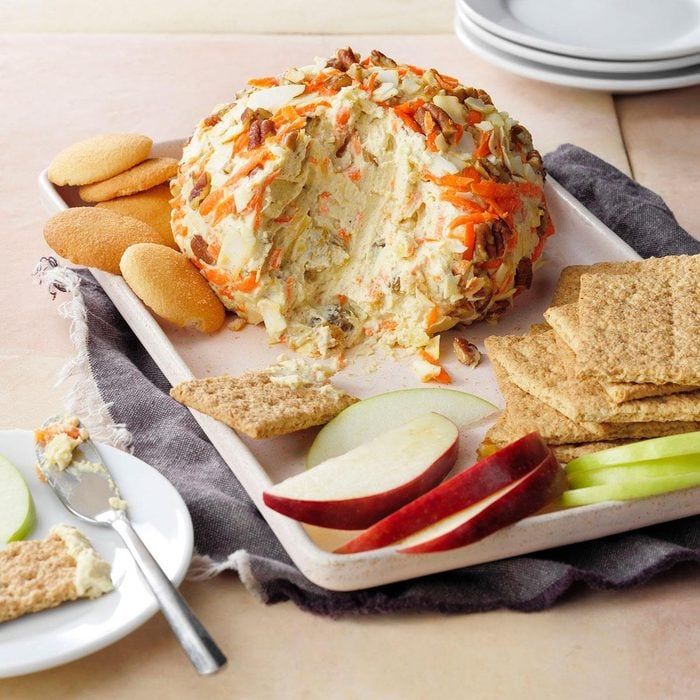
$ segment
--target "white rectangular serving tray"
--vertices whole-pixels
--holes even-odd
[[[265,507],[261,492],[272,484],[304,469],[304,457],[317,431],[313,429],[278,438],[256,441],[242,437],[220,422],[193,410],[193,415],[254,502],[296,565],[313,583],[332,590],[351,591],[588,540],[700,513],[700,488],[633,501],[604,503],[529,517],[474,544],[446,552],[426,554],[401,554],[390,548],[349,555],[332,554],[332,550],[355,534],[304,526]],[[213,336],[176,328],[155,318],[120,277],[94,269],[93,274],[172,385],[193,378],[263,368],[286,349],[281,345],[270,345],[262,328],[249,326],[237,334],[225,328]],[[515,305],[496,326],[483,323],[456,331],[481,346],[486,335],[525,332],[532,323],[541,322],[561,269],[566,265],[637,259],[638,255],[550,177],[545,192],[557,234],[547,243],[545,264],[536,272],[533,288],[517,298]],[[362,399],[385,391],[421,385],[411,370],[409,359],[374,358],[377,368],[370,372],[367,358],[359,358],[334,378],[334,383]],[[467,391],[502,406],[502,400],[487,358],[474,370],[460,365],[450,353],[445,364],[453,379],[452,388]],[[39,177],[42,201],[53,212],[80,204],[74,189],[53,187],[44,170]],[[460,471],[474,462],[476,449],[488,425],[483,425],[460,435],[460,457],[454,471]],[[169,141],[154,145],[154,155],[179,157],[183,141]],[[451,353],[451,341],[442,343]]]

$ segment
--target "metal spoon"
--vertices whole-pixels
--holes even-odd
[[[47,468],[43,447],[36,445],[36,455],[42,472],[60,500],[74,515],[93,524],[105,527],[112,527],[120,536],[136,562],[144,578],[154,594],[164,615],[176,637],[199,674],[208,675],[216,672],[227,663],[227,659],[162,570],[133,528],[124,509],[113,508],[109,499],[120,498],[118,488],[93,443],[88,439],[77,448],[71,466],[63,470]],[[86,471],[75,467],[76,456],[99,467],[94,471]],[[61,420],[61,417],[54,417],[44,423],[44,427]]]

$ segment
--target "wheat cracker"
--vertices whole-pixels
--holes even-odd
[[[62,529],[74,530],[65,526],[53,529],[45,540],[30,540],[10,543],[0,551],[0,623],[28,614],[51,608],[82,597],[93,598],[109,589],[106,581],[103,589],[92,587],[78,591],[76,574],[78,570],[77,561],[72,554],[68,543],[60,533]],[[100,558],[85,539],[85,546],[90,548],[95,557]]]
[[[698,340],[700,328],[700,255],[661,259],[669,262],[668,266],[641,264],[636,275],[582,274],[579,307],[579,335],[586,352],[580,354],[578,362],[579,377],[602,377],[614,382],[700,384],[700,344]]]
[[[497,359],[502,364],[510,379],[524,391],[534,396],[574,421],[621,423],[696,421],[700,420],[700,392],[695,392],[643,399],[617,404],[610,398],[600,383],[594,379],[577,379],[576,374],[576,356],[569,348],[557,343],[554,331],[524,336],[505,336],[505,347],[501,347]]]
[[[292,387],[273,383],[265,369],[255,372],[247,372],[237,377],[223,376],[196,379],[178,384],[171,389],[170,395],[179,402],[220,420],[235,430],[255,439],[268,438],[327,423],[345,408],[358,400],[331,385]]]
[[[615,403],[621,403],[637,399],[681,393],[697,390],[698,386],[679,384],[656,384],[623,382],[617,383],[601,381],[602,386]],[[546,310],[544,314],[546,320],[557,335],[557,340],[564,342],[567,347],[574,351],[577,357],[577,367],[580,350],[578,307],[578,302],[566,304]]]

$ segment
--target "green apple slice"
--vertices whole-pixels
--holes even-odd
[[[578,488],[606,484],[624,484],[639,479],[665,477],[669,477],[700,472],[700,456],[692,455],[647,461],[634,464],[595,469],[575,472],[567,477],[572,488]]]
[[[609,449],[579,457],[568,464],[565,471],[569,474],[580,471],[620,465],[687,455],[696,455],[700,461],[700,431],[696,431],[642,441]]]
[[[671,476],[642,478],[623,482],[605,484],[570,490],[563,493],[561,499],[561,506],[570,507],[588,505],[605,501],[628,500],[643,498],[679,490],[700,486],[700,471],[691,473]]]
[[[460,429],[467,428],[478,423],[489,415],[498,410],[496,406],[474,395],[456,390],[432,388],[398,390],[378,395],[351,405],[332,420],[319,432],[308,453],[306,467],[311,468],[331,458],[336,457],[388,431],[398,427],[430,412],[435,412],[449,419]]]
[[[35,526],[35,512],[33,500],[28,487],[21,474],[7,459],[0,455],[0,544],[22,539],[28,535]]]

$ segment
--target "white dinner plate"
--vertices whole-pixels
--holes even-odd
[[[472,36],[506,53],[550,66],[588,72],[610,73],[646,74],[700,65],[700,54],[695,54],[673,58],[643,61],[616,61],[591,59],[559,54],[534,48],[511,41],[488,31],[472,20],[466,11],[463,3],[457,0],[456,5],[457,12],[463,25]]]
[[[700,84],[700,65],[671,71],[631,75],[622,73],[598,73],[579,71],[563,68],[557,68],[515,56],[495,48],[475,36],[457,15],[455,19],[455,30],[458,37],[465,46],[491,63],[516,74],[539,81],[579,88],[617,93],[635,93],[683,87]]]
[[[700,52],[700,0],[460,0],[470,18],[485,29],[506,39],[550,52],[595,59],[622,60],[650,60],[684,56]]]
[[[153,615],[158,607],[154,597],[142,579],[136,565],[120,539],[110,528],[94,526],[73,516],[60,502],[50,487],[39,482],[34,471],[35,462],[33,436],[30,431],[0,431],[0,452],[20,470],[30,488],[36,506],[37,520],[36,528],[27,538],[44,538],[52,526],[62,523],[76,526],[85,534],[103,558],[110,562],[115,590],[95,600],[80,600],[0,624],[0,677],[19,675],[46,669],[80,658],[105,647],[133,631]],[[192,523],[184,502],[172,485],[158,471],[131,455],[108,446],[97,444],[101,457],[111,472],[129,506],[128,512],[135,529],[173,583],[179,585],[188,569],[193,547]]]

